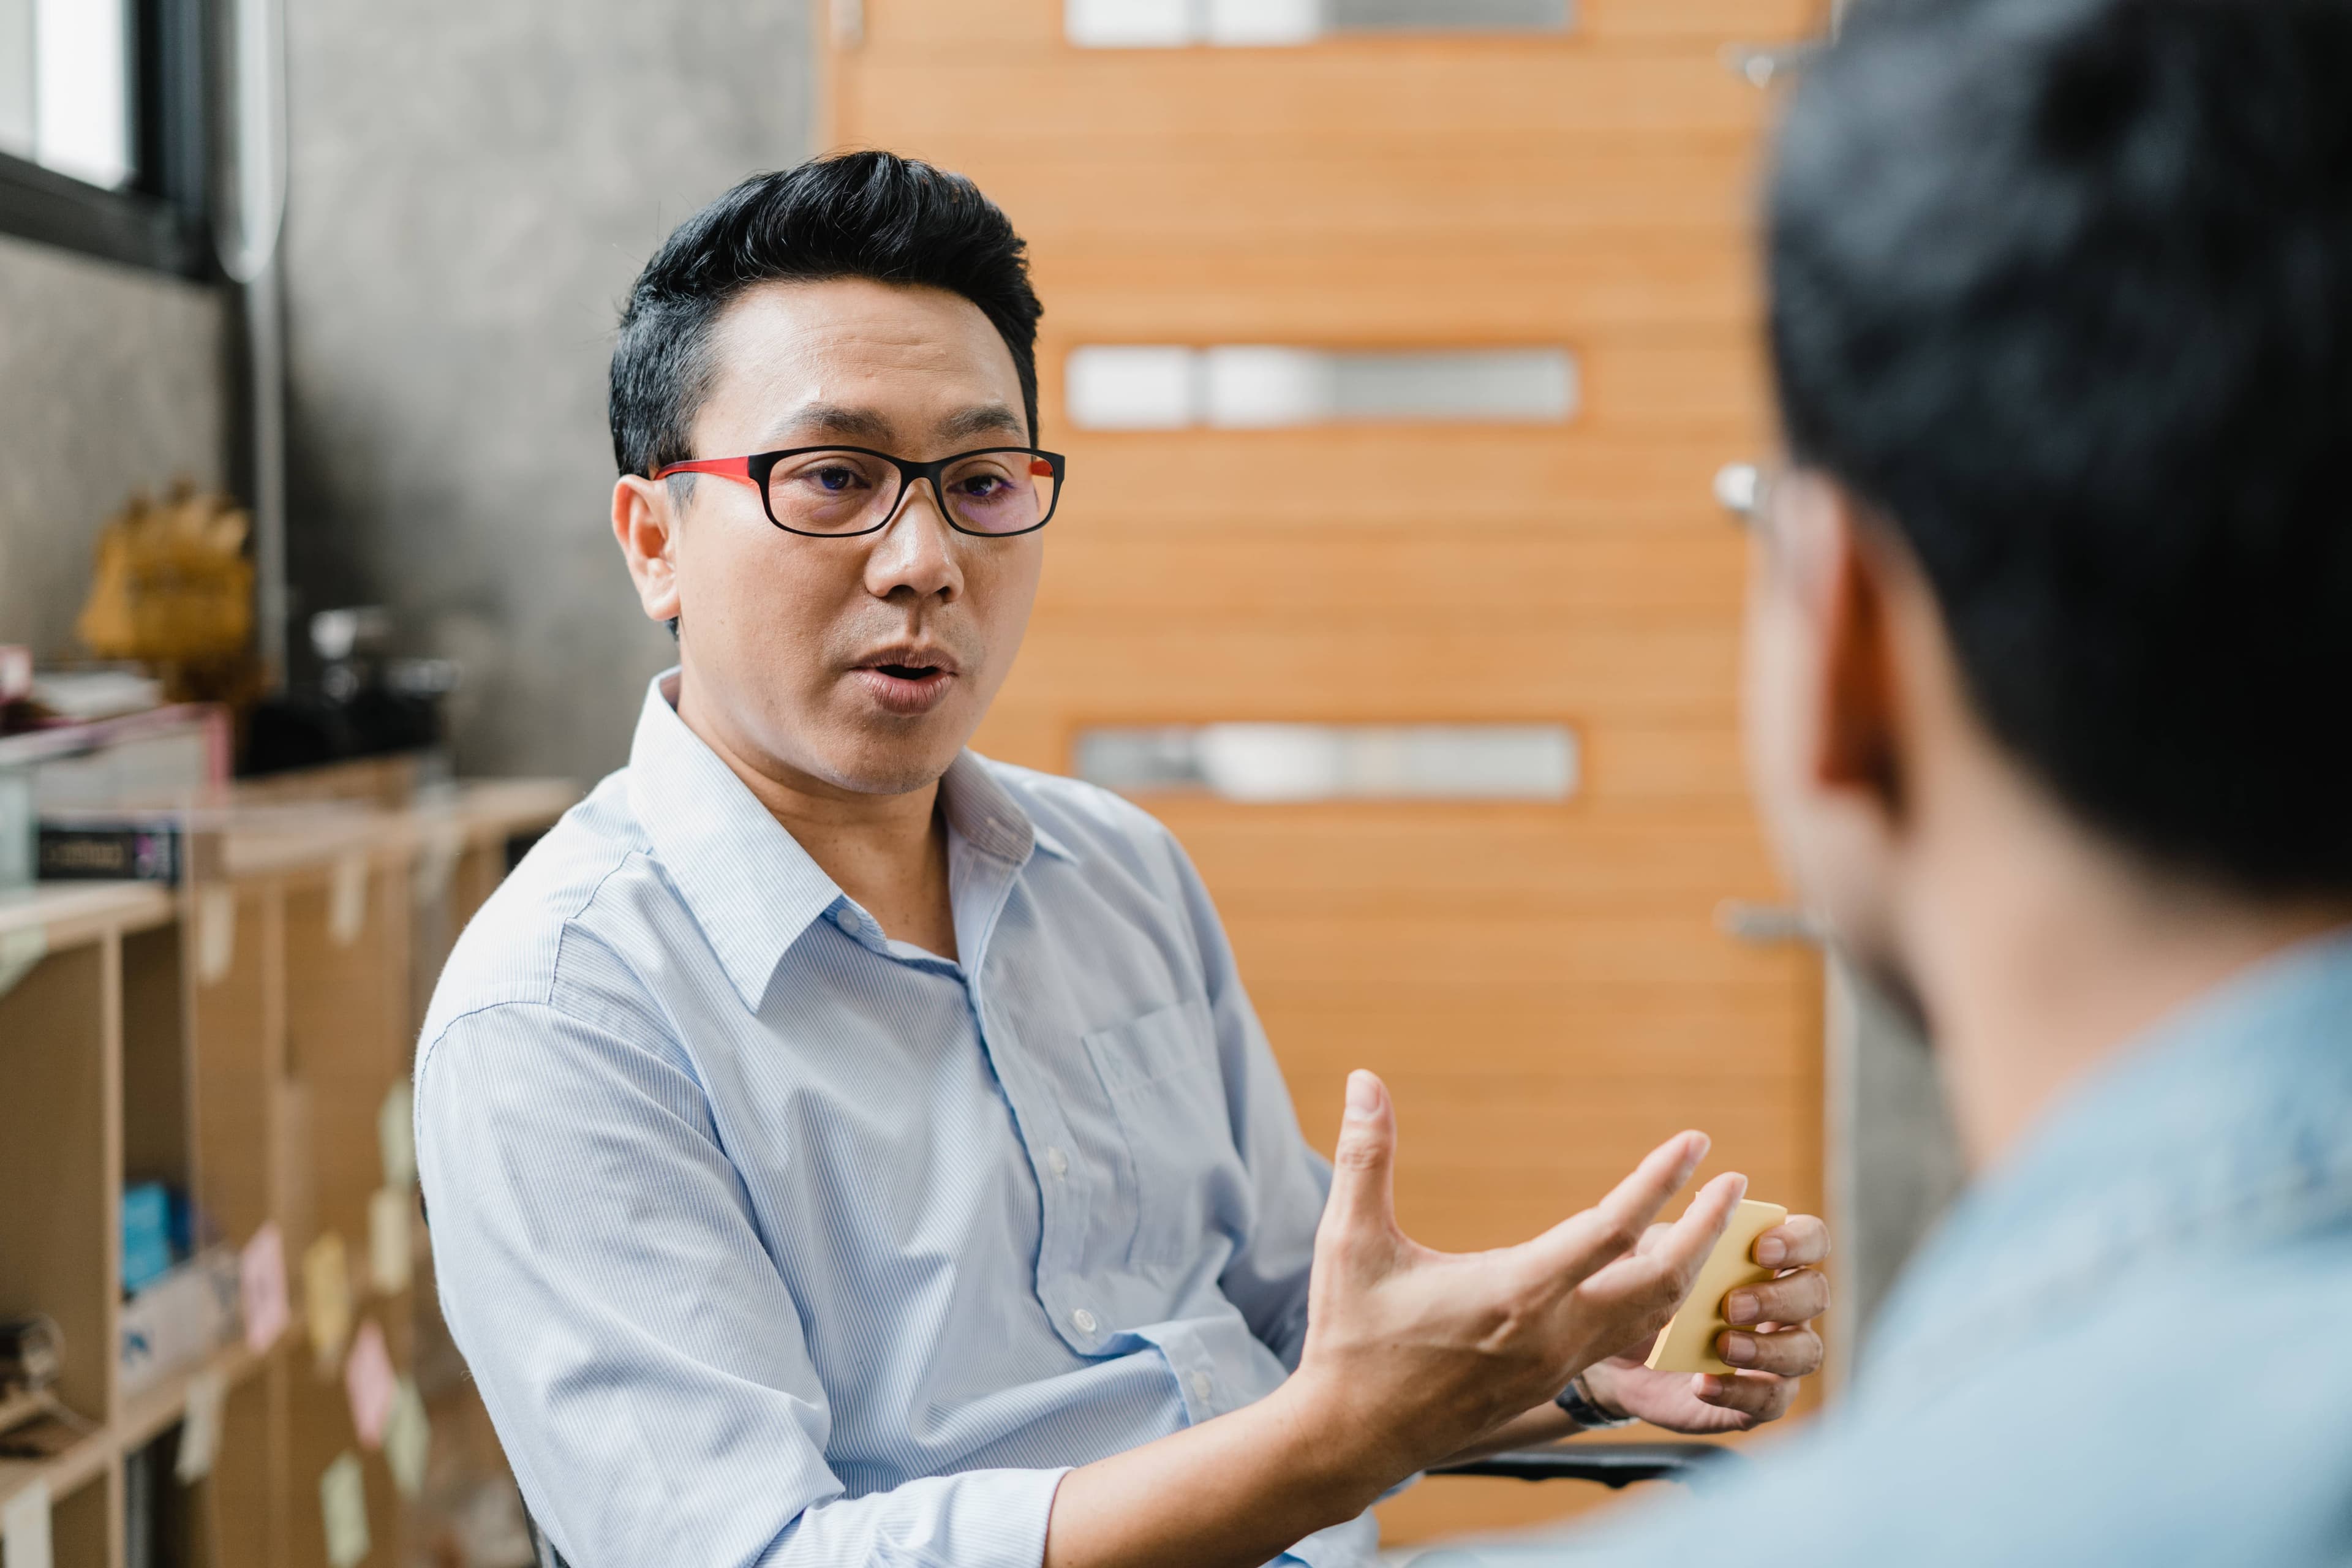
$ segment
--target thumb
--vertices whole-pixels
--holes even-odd
[[[1343,1237],[1386,1236],[1393,1231],[1392,1171],[1396,1135],[1392,1106],[1381,1079],[1369,1071],[1356,1070],[1348,1079],[1346,1110],[1334,1151],[1332,1184],[1318,1230],[1335,1238]]]

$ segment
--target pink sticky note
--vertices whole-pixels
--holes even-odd
[[[373,1450],[380,1447],[397,1395],[397,1381],[382,1331],[372,1318],[363,1324],[356,1336],[345,1365],[345,1383],[354,1428],[362,1446]]]
[[[274,1222],[262,1225],[242,1249],[240,1256],[240,1292],[246,1340],[248,1348],[257,1354],[268,1351],[289,1323],[289,1310],[284,1248],[281,1236]]]

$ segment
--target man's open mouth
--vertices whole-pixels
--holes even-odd
[[[960,672],[950,655],[925,647],[884,650],[855,668],[855,675],[871,700],[884,711],[906,718],[928,713],[944,700]]]

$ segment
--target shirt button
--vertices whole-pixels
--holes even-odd
[[[1090,1310],[1081,1308],[1075,1310],[1071,1315],[1071,1323],[1080,1333],[1092,1334],[1097,1327],[1097,1320]]]
[[[1196,1400],[1204,1403],[1210,1399],[1213,1386],[1212,1378],[1204,1372],[1196,1370],[1191,1374],[1190,1384]]]
[[[851,909],[844,907],[835,913],[835,920],[839,928],[845,932],[855,935],[859,931],[861,923],[858,915]]]
[[[1070,1164],[1066,1153],[1057,1146],[1049,1146],[1045,1152],[1045,1162],[1052,1175],[1058,1179],[1066,1175]]]

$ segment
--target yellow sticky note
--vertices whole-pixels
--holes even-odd
[[[370,1205],[370,1258],[372,1283],[377,1291],[389,1295],[407,1289],[412,1282],[413,1264],[412,1226],[413,1202],[409,1188],[385,1187],[373,1194]]]
[[[320,1486],[328,1561],[332,1568],[352,1568],[367,1556],[372,1545],[361,1461],[356,1454],[347,1450],[334,1460],[321,1476]]]
[[[232,888],[216,884],[201,888],[196,895],[197,968],[199,982],[209,986],[226,978],[234,961],[236,930],[236,900]]]
[[[184,1408],[175,1461],[175,1477],[184,1483],[192,1483],[210,1474],[218,1447],[226,1394],[226,1382],[218,1371],[205,1371],[191,1378],[186,1388]]]
[[[368,862],[363,853],[342,856],[335,865],[331,879],[329,904],[329,931],[331,942],[338,947],[347,947],[356,942],[364,925],[368,883]]]
[[[0,1512],[0,1559],[9,1568],[53,1568],[50,1490],[46,1479],[37,1479],[13,1494]]]
[[[415,1154],[414,1139],[413,1090],[404,1079],[391,1088],[379,1109],[378,1131],[384,1187],[405,1188],[416,1180]]]
[[[1754,1263],[1751,1254],[1756,1239],[1788,1218],[1785,1206],[1748,1199],[1737,1207],[1727,1228],[1701,1268],[1693,1289],[1658,1339],[1646,1363],[1651,1369],[1677,1373],[1707,1373],[1727,1376],[1735,1371],[1716,1353],[1718,1336],[1729,1326],[1722,1316],[1724,1296],[1739,1287],[1770,1279],[1775,1271]]]
[[[413,1499],[421,1492],[425,1477],[430,1440],[430,1422],[415,1379],[404,1374],[399,1379],[384,1436],[383,1449],[395,1486],[403,1496]]]
[[[303,1265],[304,1307],[310,1340],[320,1364],[330,1369],[338,1362],[352,1332],[353,1311],[348,1256],[341,1235],[330,1232],[314,1241],[305,1254]]]

